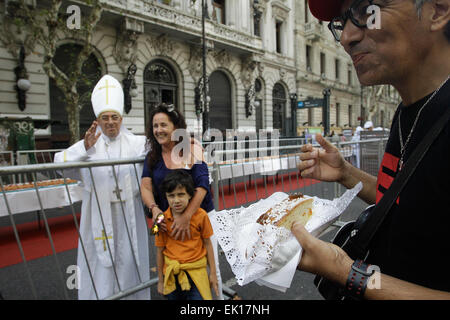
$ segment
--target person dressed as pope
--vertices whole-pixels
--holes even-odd
[[[82,300],[103,299],[149,281],[149,254],[147,225],[140,196],[139,178],[135,174],[142,172],[141,165],[126,164],[110,166],[92,167],[91,171],[87,168],[64,170],[63,175],[69,178],[80,180],[84,188],[83,192],[77,262],[78,298]],[[79,141],[65,150],[55,154],[54,162],[109,160],[146,156],[146,137],[132,134],[121,124],[124,106],[124,95],[120,83],[110,75],[105,75],[97,83],[91,95],[91,100],[96,119],[87,131],[83,140]],[[127,299],[150,299],[150,289],[146,288],[124,298]]]

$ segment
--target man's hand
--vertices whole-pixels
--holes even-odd
[[[339,247],[331,243],[325,242],[312,236],[304,227],[301,223],[295,222],[292,227],[292,232],[297,239],[303,249],[302,256],[298,269],[304,271],[322,276],[332,281],[334,281],[342,285],[345,285],[353,260]]]
[[[184,241],[185,239],[189,239],[191,238],[190,231],[190,216],[185,213],[175,217],[174,216],[174,221],[172,225],[172,231],[171,235],[175,240],[179,240]]]
[[[97,141],[101,134],[101,132],[99,132],[96,136],[96,129],[98,124],[97,121],[94,121],[91,126],[87,131],[84,138],[84,144],[86,151],[92,147]]]
[[[323,181],[329,181],[333,182],[341,180],[343,176],[345,167],[345,160],[336,147],[324,138],[321,134],[316,134],[316,139],[317,141],[323,149],[314,147],[310,144],[302,145],[301,150],[300,159],[302,160],[297,166],[300,171],[302,177],[317,179]]]

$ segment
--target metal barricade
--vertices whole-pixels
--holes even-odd
[[[17,270],[13,274],[26,275],[28,284],[23,291],[28,287],[30,295],[13,298],[41,299],[42,295],[40,291],[42,284],[38,275],[41,271],[29,266],[35,262],[26,258],[33,249],[27,241],[27,232],[34,232],[33,226],[26,225],[27,230],[18,227],[22,220],[19,214],[39,210],[43,218],[45,229],[45,236],[50,246],[50,252],[53,258],[53,264],[47,259],[51,266],[52,272],[48,265],[43,269],[54,275],[51,280],[58,279],[58,298],[75,299],[74,294],[70,292],[67,275],[68,269],[61,264],[61,255],[54,240],[54,235],[51,230],[55,226],[50,223],[51,219],[48,213],[56,207],[61,210],[70,211],[80,245],[78,249],[86,253],[84,244],[85,240],[81,237],[77,213],[76,202],[81,201],[83,192],[82,186],[66,178],[58,185],[42,185],[38,178],[38,174],[43,174],[47,171],[59,171],[84,169],[92,185],[92,191],[97,202],[103,230],[106,230],[99,200],[99,192],[106,192],[98,189],[92,174],[96,167],[109,166],[113,167],[115,187],[119,188],[118,179],[114,167],[128,165],[134,167],[137,186],[140,186],[141,172],[135,166],[143,162],[142,158],[114,161],[76,162],[0,167],[0,225],[4,231],[6,225],[9,221],[7,228],[14,237],[20,257],[20,261],[15,261],[16,265],[10,268]],[[132,288],[124,288],[120,286],[116,271],[116,267],[112,259],[112,264],[119,291],[118,293],[105,299],[119,299],[149,287],[157,282],[157,278],[143,278],[139,271],[138,263],[132,249],[134,263],[138,271],[139,284]],[[33,178],[31,188],[16,189],[18,185],[12,186],[4,183],[6,177],[17,174],[27,174]],[[119,192],[118,198],[130,248],[133,247],[124,206]],[[92,276],[92,266],[87,263],[90,278],[98,298]],[[105,241],[108,251],[111,256],[111,249],[109,245],[109,241]],[[69,266],[76,266],[76,261],[71,260]],[[150,250],[156,258],[155,251],[150,244]],[[4,297],[8,300],[8,292],[2,292]],[[1,260],[11,260],[10,257],[3,256]],[[46,274],[47,280],[51,279],[50,274]],[[5,255],[7,250],[2,250],[1,254]],[[23,249],[28,245],[28,252]],[[5,284],[0,285],[0,292]],[[1,271],[8,272],[2,267]],[[150,260],[156,262],[155,258]]]
[[[47,175],[48,171],[85,170],[88,178],[93,187],[92,190],[98,202],[98,193],[105,191],[97,189],[92,170],[97,167],[127,165],[133,165],[138,186],[141,173],[136,167],[143,162],[143,158],[88,162],[54,163],[4,167],[0,167],[0,230],[8,228],[11,237],[16,245],[19,258],[14,266],[0,267],[0,291],[7,300],[9,294],[1,289],[7,279],[21,275],[25,278],[15,280],[30,293],[24,298],[76,299],[75,291],[68,287],[69,276],[67,266],[77,265],[75,258],[67,259],[54,240],[52,213],[63,211],[62,215],[70,215],[79,243],[78,250],[85,252],[84,242],[80,233],[79,223],[80,195],[76,196],[72,190],[77,183],[71,184],[67,177],[59,187],[59,194],[53,196],[46,194],[50,187],[40,185],[39,175]],[[266,148],[271,150],[271,156],[258,156],[265,153],[263,148],[236,150],[217,150],[217,159],[223,159],[224,153],[243,154],[252,154],[256,151],[257,157],[245,157],[241,160],[223,161],[213,161],[209,167],[212,178],[212,190],[216,211],[248,205],[269,196],[274,192],[283,192],[290,193],[299,192],[312,196],[330,199],[341,195],[344,190],[336,183],[326,183],[311,179],[305,179],[300,176],[297,167],[301,145],[288,145]],[[28,258],[26,234],[22,228],[28,221],[24,220],[18,207],[34,204],[34,207],[26,207],[24,215],[38,210],[43,218],[44,229],[38,232],[44,232],[51,257],[45,258],[45,266],[37,266],[34,261]],[[15,191],[16,199],[11,201],[14,190],[7,190],[8,177],[25,173],[32,177],[32,187],[27,191],[30,201],[19,200],[20,191]],[[157,276],[153,270],[148,279],[140,278],[140,282],[132,288],[120,288],[118,293],[105,299],[121,299],[139,291],[144,290],[157,283]],[[346,159],[354,155],[355,145],[378,142],[377,166],[381,161],[382,153],[386,139],[375,139],[375,141],[347,142],[338,142],[338,148],[342,150]],[[156,250],[153,244],[153,237],[149,237],[150,267],[156,268]],[[54,287],[61,289],[49,296],[42,293],[42,286],[51,279]],[[123,220],[127,223],[122,202],[118,192]],[[113,169],[115,187],[118,187],[118,177]],[[44,282],[41,275],[44,269],[47,277]],[[56,210],[51,200],[62,200],[56,203]],[[110,254],[109,241],[104,242]],[[340,226],[339,220],[334,226]],[[89,274],[92,281],[92,274],[90,269]],[[28,223],[27,228],[34,228]],[[137,265],[136,257],[132,258]],[[131,242],[130,233],[127,238]],[[2,248],[0,254],[5,254]],[[34,221],[30,215],[29,220]],[[19,299],[25,297],[13,297]]]
[[[62,151],[64,149],[44,149],[40,150],[20,150],[16,152],[17,165],[40,164],[49,163],[53,163],[55,153]],[[55,170],[47,170],[46,173],[47,174],[39,173],[37,177],[39,180],[55,179],[60,177]],[[32,181],[32,177],[26,174],[19,174],[16,180],[20,182],[18,183],[23,183]]]
[[[313,196],[324,197],[339,197],[343,192],[343,188],[337,183],[326,183],[311,179],[302,178],[299,174],[297,167],[301,145],[288,145],[269,148],[264,148],[236,150],[216,150],[215,159],[209,165],[213,178],[212,191],[214,195],[215,210],[220,210],[246,206],[260,199],[265,198],[278,191],[289,193],[299,192]],[[338,142],[336,145],[346,160],[352,163],[356,156],[361,157],[363,163],[369,162],[360,145],[371,144],[376,146],[375,160],[368,169],[367,165],[361,167],[361,169],[376,176],[381,163],[385,145],[387,138],[352,142]],[[277,151],[275,156],[266,156],[250,158],[244,157],[238,160],[224,161],[218,161],[228,154],[239,154],[255,152],[262,153],[269,151]],[[329,193],[330,189],[334,192]]]

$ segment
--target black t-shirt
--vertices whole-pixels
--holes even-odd
[[[418,166],[380,227],[372,242],[367,262],[379,266],[382,273],[430,288],[446,291],[450,291],[450,277],[448,265],[450,253],[450,240],[448,236],[450,229],[450,126],[449,122],[434,142]],[[383,160],[379,170],[377,184],[377,203],[391,183],[398,171],[398,164],[400,157],[400,146],[398,120],[399,111],[401,108],[401,124],[403,143],[405,143],[419,110],[431,95],[430,95],[409,106],[400,105],[394,117]],[[448,81],[422,111],[406,149],[404,157],[404,163],[408,160],[417,145],[450,105],[450,81]]]

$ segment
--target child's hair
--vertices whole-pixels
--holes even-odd
[[[195,190],[194,182],[190,174],[185,171],[186,170],[180,169],[176,169],[167,174],[160,186],[160,190],[164,193],[171,192],[179,186],[184,187],[187,193],[192,197],[194,196]]]

